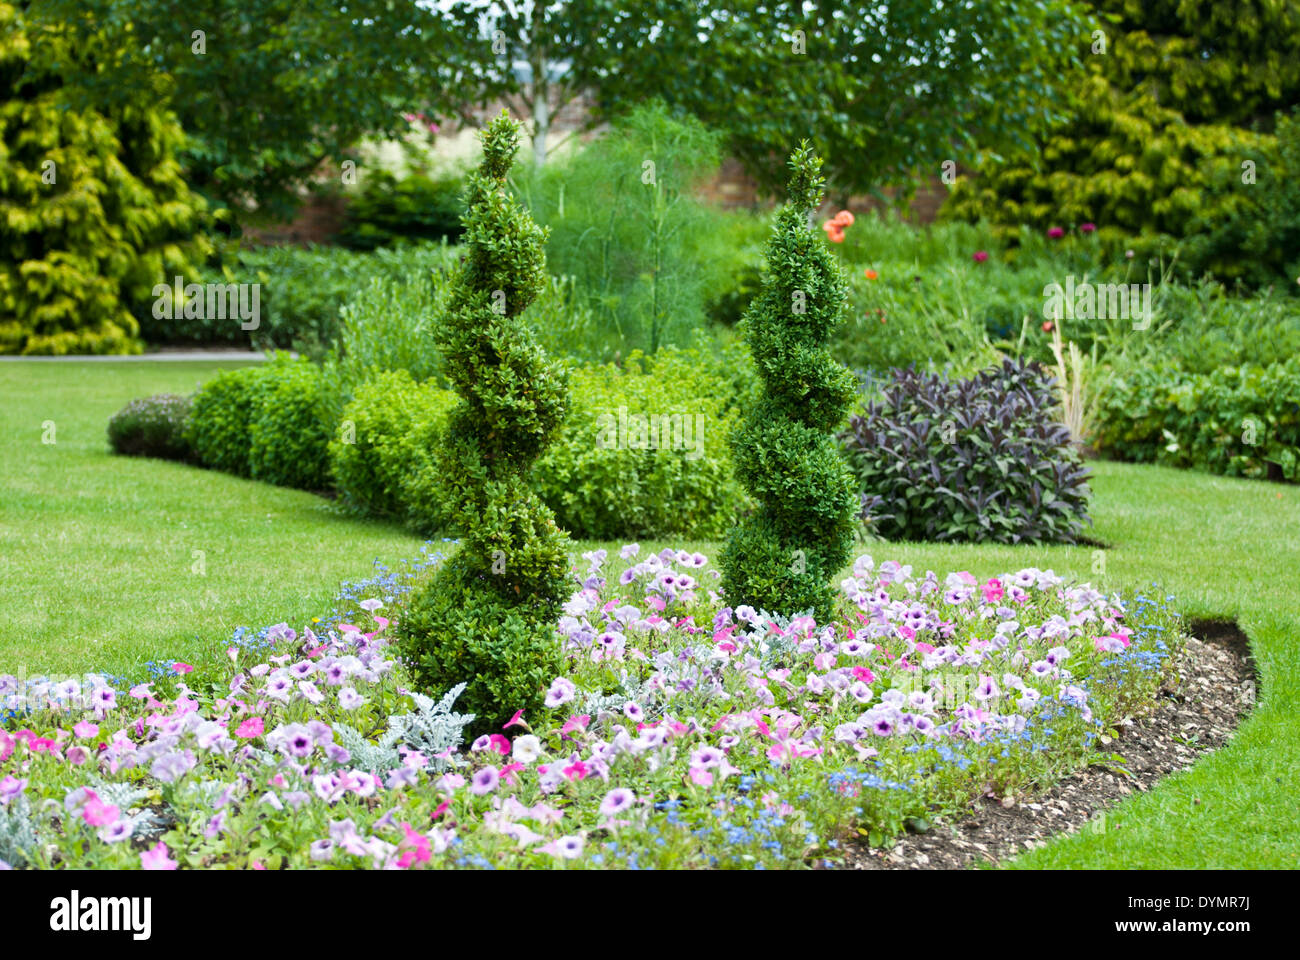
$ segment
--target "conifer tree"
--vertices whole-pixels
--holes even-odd
[[[1089,5],[1097,29],[1078,38],[1083,71],[1070,107],[1072,119],[1041,138],[1041,162],[1015,156],[1005,163],[975,162],[976,177],[959,180],[944,210],[946,217],[989,220],[1006,240],[1013,241],[1022,223],[1041,229],[1094,223],[1107,246],[1117,250],[1136,248],[1143,253],[1172,252],[1176,241],[1194,237],[1228,220],[1247,220],[1268,214],[1276,193],[1274,182],[1291,178],[1275,153],[1277,116],[1300,105],[1300,5],[1293,0],[1149,0],[1094,0]],[[1290,258],[1275,251],[1209,250],[1194,242],[1182,251],[1181,261],[1194,274],[1204,269],[1228,281],[1260,274],[1251,260],[1278,253],[1273,271],[1289,283],[1279,263]],[[1134,242],[1140,233],[1152,239]],[[1158,234],[1172,240],[1155,243]]]
[[[507,191],[506,179],[518,146],[519,126],[503,112],[482,133],[483,161],[467,184],[468,213],[463,217],[466,254],[449,295],[448,310],[437,335],[448,378],[462,399],[451,414],[445,443],[437,453],[461,545],[454,557],[413,595],[398,635],[421,680],[441,691],[467,681],[461,705],[476,714],[483,728],[539,701],[542,685],[554,678],[560,654],[553,630],[566,594],[567,538],[529,483],[530,469],[565,416],[568,386],[562,369],[542,352],[521,316],[546,283],[544,248],[546,233]]]
[[[209,244],[199,235],[204,219],[204,202],[186,186],[175,156],[185,137],[174,116],[159,107],[147,92],[125,95],[125,104],[108,111],[70,107],[68,87],[110,54],[98,40],[87,48],[73,43],[61,28],[29,23],[26,6],[0,2],[0,354],[139,353],[138,324],[132,309],[140,310],[156,284],[170,283],[175,275],[190,276]]]
[[[812,610],[820,620],[829,617],[834,597],[828,582],[851,557],[855,495],[855,483],[832,438],[857,391],[852,373],[832,359],[825,346],[833,329],[843,318],[847,300],[846,283],[827,246],[808,223],[822,196],[821,163],[805,141],[792,155],[788,202],[779,211],[767,252],[769,279],[741,323],[763,385],[763,395],[731,437],[736,474],[760,507],[735,528],[719,560],[728,602],[786,616]]]

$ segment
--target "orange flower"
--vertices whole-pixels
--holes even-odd
[[[1053,325],[1052,321],[1048,320],[1043,322],[1042,327],[1043,332],[1049,332],[1053,329]]]
[[[836,243],[842,243],[844,240],[844,234],[842,229],[835,225],[833,228],[827,231],[830,241]]]
[[[875,270],[871,269],[867,269],[863,272],[867,279],[874,280],[878,278],[878,274]]]
[[[842,210],[833,218],[833,222],[840,226],[841,228],[851,226],[855,220],[854,216],[850,211]]]

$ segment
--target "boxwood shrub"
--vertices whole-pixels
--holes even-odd
[[[913,368],[895,369],[879,397],[868,402],[843,436],[851,465],[862,486],[866,516],[876,532],[889,539],[1003,542],[1075,542],[1087,517],[1088,475],[1065,427],[1056,420],[1055,382],[1036,363],[1006,360],[967,379],[950,379],[942,375],[919,373]]]
[[[189,397],[170,394],[158,394],[149,397],[133,400],[110,418],[107,429],[109,444],[115,452],[121,454],[183,460],[192,459],[193,449],[184,437],[191,410],[191,401]]]
[[[251,424],[260,404],[258,393],[267,376],[267,367],[259,365],[223,371],[202,386],[194,397],[191,416],[186,435],[199,460],[204,466],[242,476],[250,476]]]
[[[1158,366],[1139,366],[1118,372],[1105,395],[1096,443],[1101,452],[1117,459],[1197,469],[1232,476],[1300,481],[1300,356],[1288,360],[1265,365],[1242,365],[1201,373],[1188,372],[1181,361],[1170,361]]]
[[[442,490],[432,463],[432,452],[445,431],[447,416],[457,400],[454,393],[427,382],[419,385],[406,370],[382,372],[360,388],[343,413],[343,419],[329,449],[338,491],[345,503],[368,515],[400,517],[424,534],[439,531],[446,521]]]
[[[588,539],[671,537],[721,539],[749,500],[733,473],[727,442],[746,390],[752,389],[752,371],[738,366],[729,372],[725,362],[701,350],[662,349],[651,358],[634,351],[622,368],[611,364],[575,370],[572,375],[571,409],[563,427],[533,472],[535,484],[560,525],[576,537]]]
[[[267,365],[260,380],[260,389],[254,391],[255,401],[249,433],[249,464],[251,478],[272,484],[320,491],[330,486],[329,448],[332,426],[328,420],[325,395],[327,382],[315,364],[301,360],[276,362]]]
[[[325,399],[326,383],[316,365],[280,354],[265,363],[222,372],[196,392],[186,436],[203,466],[275,484],[320,490],[329,486],[328,445],[333,428]]]
[[[534,470],[533,482],[560,525],[576,537],[596,539],[680,536],[700,539],[720,537],[749,502],[733,475],[725,437],[755,382],[752,367],[733,347],[719,356],[705,349],[664,348],[652,358],[635,352],[621,368],[611,365],[576,369],[571,372],[571,407],[563,426]],[[448,531],[444,488],[432,454],[444,439],[447,415],[455,403],[455,395],[429,382],[418,384],[404,370],[380,374],[356,391],[330,448],[337,488],[343,501],[370,515],[399,517],[423,534]],[[619,428],[635,416],[658,417],[653,441],[646,432],[647,450],[629,446],[629,430]],[[681,431],[679,449],[671,449],[675,427]],[[665,425],[668,450],[658,444]]]

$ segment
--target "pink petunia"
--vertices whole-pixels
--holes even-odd
[[[250,739],[262,736],[264,732],[264,722],[262,717],[258,716],[254,716],[246,719],[239,726],[235,732],[238,737],[245,739]]]
[[[560,731],[562,735],[576,731],[581,732],[585,732],[587,725],[590,721],[590,715],[571,715],[562,727]]]
[[[99,727],[95,724],[87,721],[82,721],[74,726],[73,730],[76,735],[81,738],[91,738],[97,735],[99,731]]]
[[[119,820],[120,810],[117,806],[107,804],[96,797],[88,799],[82,811],[82,817],[87,824],[93,827],[108,826]]]
[[[175,662],[172,666],[173,671],[182,675],[191,673],[194,669],[193,666],[180,662]]]
[[[163,841],[158,841],[154,847],[140,854],[142,870],[178,870],[179,864],[169,856],[170,851]]]

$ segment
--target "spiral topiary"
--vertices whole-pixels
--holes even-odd
[[[435,458],[444,481],[452,525],[462,533],[460,549],[430,580],[414,591],[397,629],[400,648],[421,682],[440,691],[466,681],[459,708],[474,712],[481,730],[541,701],[544,686],[558,673],[560,650],[553,631],[567,592],[568,539],[529,484],[530,469],[564,418],[569,390],[563,370],[545,356],[520,316],[546,283],[544,248],[546,233],[506,191],[506,178],[518,146],[519,126],[503,112],[482,132],[483,161],[467,183],[468,213],[463,217],[466,254],[449,291],[446,316],[436,334],[448,379],[462,399],[449,415],[447,435]]]
[[[828,250],[809,222],[822,197],[821,161],[804,141],[790,158],[789,200],[779,212],[767,251],[769,279],[746,313],[741,324],[762,382],[763,394],[730,438],[737,477],[760,505],[734,528],[719,560],[728,601],[783,615],[813,611],[819,620],[830,616],[834,598],[829,581],[848,561],[852,549],[857,498],[853,477],[832,439],[857,391],[855,377],[830,357],[825,345],[833,329],[843,318],[847,301],[846,282]]]

